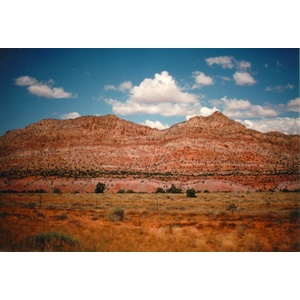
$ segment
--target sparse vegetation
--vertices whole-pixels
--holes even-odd
[[[66,193],[62,194],[43,193],[43,206],[38,205],[40,195],[25,193],[11,194],[1,193],[0,232],[0,251],[223,251],[300,251],[299,202],[298,193],[211,193],[195,198],[189,198],[185,193],[173,194],[154,193],[150,194],[131,194],[126,193],[122,195],[107,193],[101,197],[95,193],[83,194]],[[96,210],[95,201],[100,198],[101,202]],[[29,203],[35,203],[30,210]]]

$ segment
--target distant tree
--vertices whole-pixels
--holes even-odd
[[[167,189],[167,193],[182,193],[182,190],[177,188],[176,187],[173,183],[171,187],[172,188]]]
[[[156,190],[156,193],[165,193],[164,189],[160,187],[159,186]]]
[[[95,193],[103,193],[105,189],[105,184],[98,182],[98,184],[97,184],[95,189]]]
[[[193,189],[188,189],[186,193],[187,195],[187,197],[196,198],[197,196],[196,195],[196,191],[192,188]]]

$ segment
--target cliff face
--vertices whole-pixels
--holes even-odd
[[[275,132],[264,134],[246,128],[241,124],[226,117],[218,111],[208,117],[195,117],[185,122],[176,124],[170,128],[162,131],[123,120],[113,115],[98,117],[91,116],[78,118],[73,120],[63,120],[47,119],[18,130],[10,131],[0,137],[0,161],[2,178],[24,178],[32,176],[79,178],[103,177],[108,178],[114,178],[118,176],[139,178],[144,176],[161,180],[170,180],[175,178],[184,181],[194,178],[208,178],[223,179],[253,186],[260,186],[265,182],[270,187],[284,181],[297,180],[299,169],[299,143],[300,139],[298,135],[286,135]]]

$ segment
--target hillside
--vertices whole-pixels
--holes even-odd
[[[299,143],[300,139],[298,135],[286,135],[276,132],[264,134],[248,129],[243,125],[228,118],[218,111],[208,117],[195,117],[185,122],[176,124],[170,128],[161,131],[127,121],[112,115],[98,117],[90,116],[69,120],[46,119],[18,130],[9,131],[0,137],[0,152],[1,178],[0,189],[8,189],[14,187],[27,189],[30,185],[29,178],[36,180],[51,180],[59,178],[67,185],[73,180],[91,182],[92,178],[100,178],[107,182],[111,179],[114,187],[116,179],[122,188],[122,181],[145,179],[156,181],[158,186],[162,182],[176,181],[182,184],[211,180],[216,180],[228,183],[227,187],[233,184],[237,184],[255,189],[275,189],[286,183],[297,183],[299,172]],[[92,187],[83,190],[91,192]],[[23,184],[27,178],[27,187]],[[75,184],[77,189],[82,189]]]

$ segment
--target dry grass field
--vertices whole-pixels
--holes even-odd
[[[300,251],[299,210],[299,193],[198,193],[196,198],[189,198],[184,194],[49,194],[32,194],[26,193],[10,194],[0,194],[0,251],[138,251],[223,251]]]

